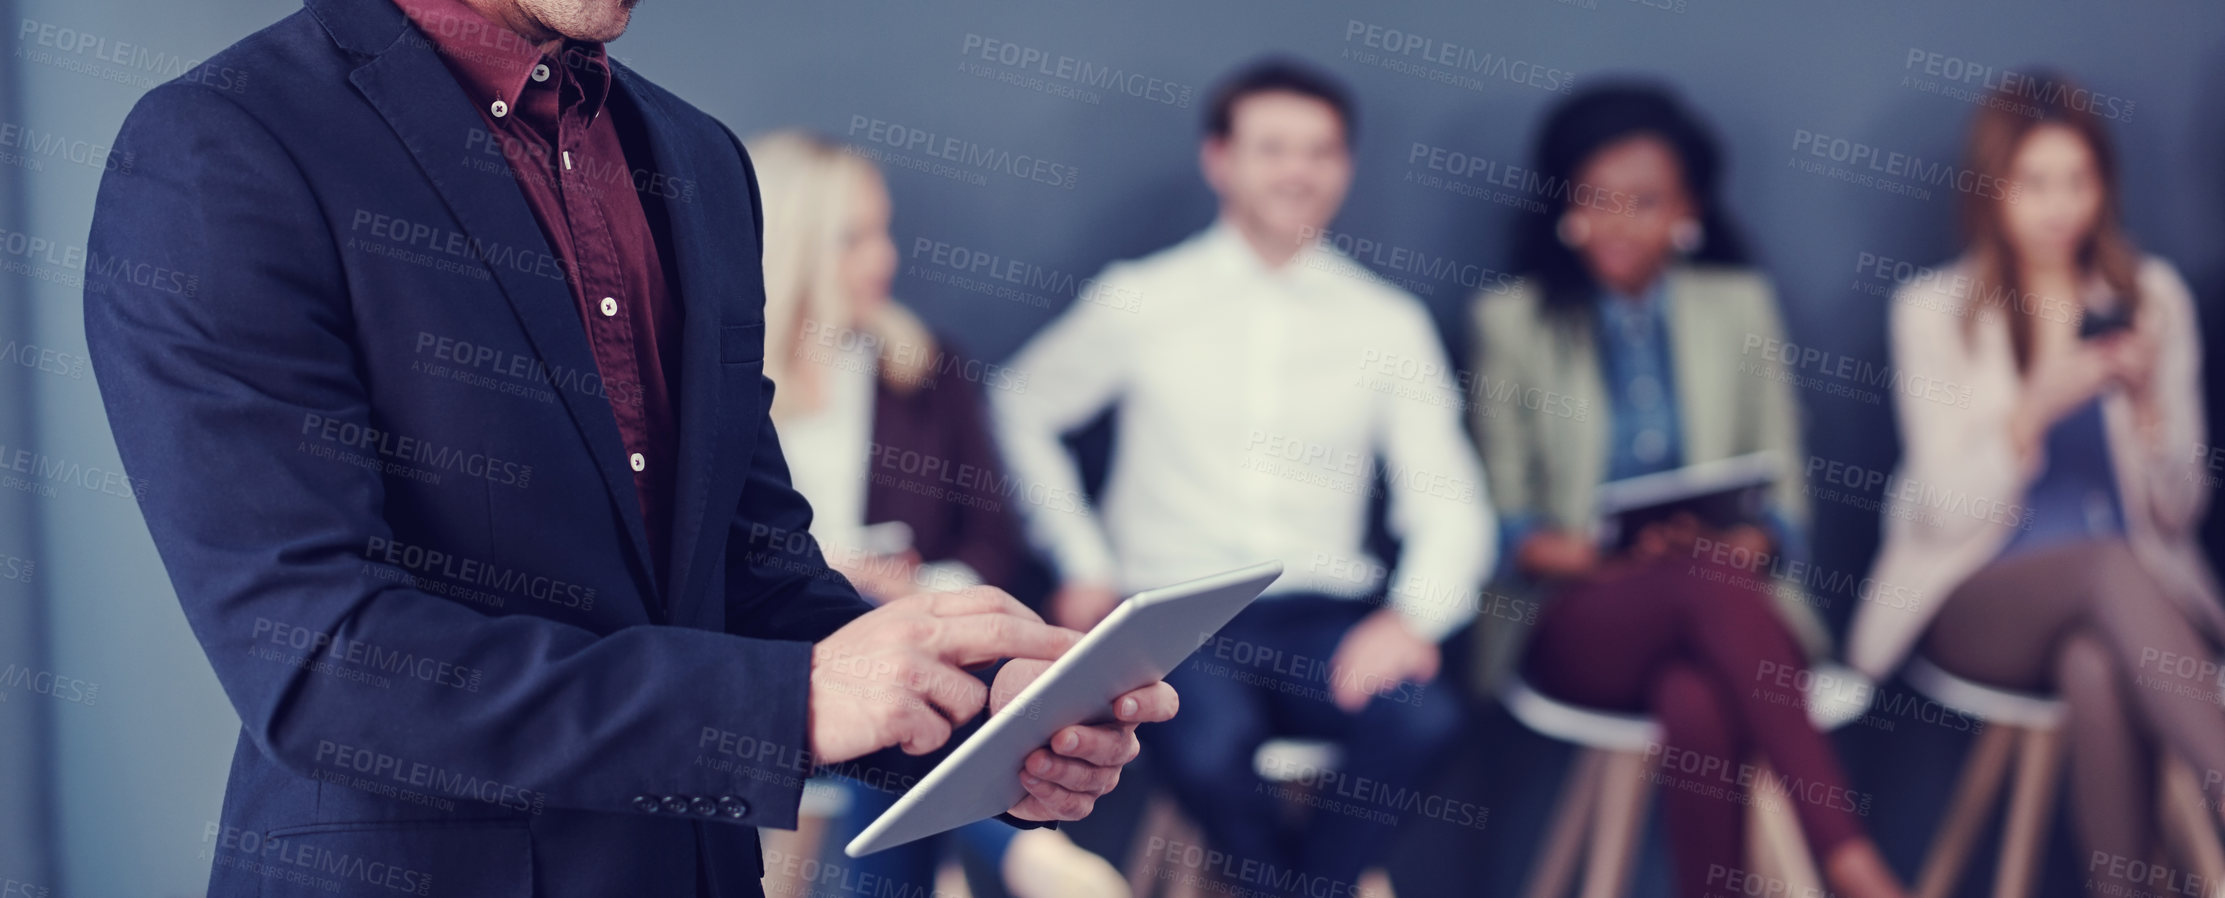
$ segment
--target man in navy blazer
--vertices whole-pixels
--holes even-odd
[[[123,461],[147,489],[143,511],[188,619],[243,723],[220,819],[205,832],[214,895],[724,896],[761,894],[757,827],[793,827],[804,777],[828,768],[899,790],[963,722],[1006,700],[1076,639],[994,590],[915,596],[873,608],[823,564],[767,417],[759,198],[747,154],[722,125],[602,53],[625,26],[633,0],[307,0],[307,6],[140,100],[114,145],[142,163],[103,180],[94,220],[85,314],[94,364]],[[1063,729],[1029,759],[1009,822],[1078,820],[1136,754],[1135,725],[1172,716],[1176,697],[1162,682],[1116,700],[1113,723]],[[992,689],[966,671],[1007,658]]]

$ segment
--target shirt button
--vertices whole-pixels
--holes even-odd
[[[733,796],[721,796],[718,800],[719,809],[726,817],[738,819],[746,815],[748,811],[747,803]]]
[[[494,117],[501,118],[505,116],[509,110],[508,104],[504,100],[497,99],[491,105],[491,112]]]
[[[532,76],[533,80],[537,82],[545,82],[550,76],[551,72],[549,68],[546,64],[538,64],[533,71]]]
[[[657,813],[660,809],[660,804],[656,798],[648,795],[637,795],[632,799],[632,803],[636,810],[645,813]]]
[[[687,813],[689,803],[679,796],[673,795],[667,795],[662,798],[661,806],[664,811],[676,814]]]
[[[618,308],[617,302],[614,297],[606,297],[601,299],[599,306],[601,313],[606,317],[613,317],[617,314]]]
[[[630,454],[629,460],[632,470],[639,473],[645,469],[645,457],[639,452]]]
[[[697,816],[706,817],[715,816],[718,811],[717,805],[712,799],[702,796],[694,796],[690,803],[690,808]]]

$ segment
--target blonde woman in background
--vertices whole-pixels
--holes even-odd
[[[1026,549],[1012,511],[992,487],[1004,481],[980,394],[980,367],[968,362],[889,296],[898,256],[890,231],[891,201],[882,176],[868,162],[830,142],[786,130],[747,141],[762,195],[768,375],[778,386],[771,411],[795,487],[813,507],[812,531],[833,567],[876,603],[921,591],[985,583],[1009,589]],[[1001,872],[1004,887],[1021,898],[1128,896],[1127,883],[1112,866],[1051,829],[1021,829],[990,819],[949,834],[839,863],[853,876],[879,876],[913,894],[934,894],[935,868],[948,845]],[[829,851],[845,843],[895,801],[891,792],[847,782],[852,801],[829,835]],[[969,468],[980,476],[946,477],[936,472]]]
[[[2210,571],[2194,541],[2210,495],[2197,330],[2191,294],[2169,262],[2137,251],[2118,218],[2116,157],[2103,124],[2090,111],[2058,102],[2004,94],[1976,114],[1968,151],[1973,188],[1964,195],[1969,247],[1950,267],[1900,289],[1890,312],[1893,361],[1901,378],[1959,386],[1971,397],[1966,406],[1905,398],[1897,404],[1903,451],[1873,578],[1902,602],[1867,602],[1855,617],[1848,652],[1857,668],[1882,679],[1916,651],[1950,673],[2004,689],[2058,693],[2067,702],[2073,820],[2087,851],[2113,858],[2090,869],[2122,870],[2158,848],[2153,806],[2156,744],[2213,773],[2225,769],[2225,711],[2221,711],[2214,662],[2225,624]],[[2096,873],[2086,880],[2095,894],[2133,894],[2147,885]],[[2038,79],[2076,98],[2059,78]]]

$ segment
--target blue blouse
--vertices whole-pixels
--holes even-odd
[[[1607,479],[1611,481],[1676,469],[1681,466],[1682,431],[1675,398],[1664,279],[1658,279],[1643,295],[1632,299],[1603,291],[1596,302],[1597,326],[1595,333],[1610,412],[1611,435]]]
[[[1602,289],[1596,298],[1593,333],[1608,401],[1609,455],[1605,480],[1610,481],[1676,469],[1682,466],[1682,424],[1676,398],[1666,279],[1661,277],[1635,299]],[[1501,517],[1501,566],[1510,571],[1519,546],[1545,522],[1533,512]],[[1804,536],[1773,503],[1762,522],[1786,557],[1806,558]]]
[[[2045,468],[2027,490],[2022,527],[2015,532],[1996,558],[2006,558],[2065,543],[2114,537],[2124,534],[2122,505],[2106,435],[2101,400],[2097,396],[2050,427],[2044,439]]]

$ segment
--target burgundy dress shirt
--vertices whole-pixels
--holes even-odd
[[[653,558],[653,576],[661,585],[667,577],[676,456],[675,386],[682,316],[628,157],[629,142],[636,156],[646,155],[637,121],[618,121],[632,111],[611,103],[612,73],[603,44],[567,41],[548,53],[457,0],[395,0],[426,37],[479,110],[488,132],[484,140],[461,134],[458,139],[500,151],[562,267],[627,453]]]

